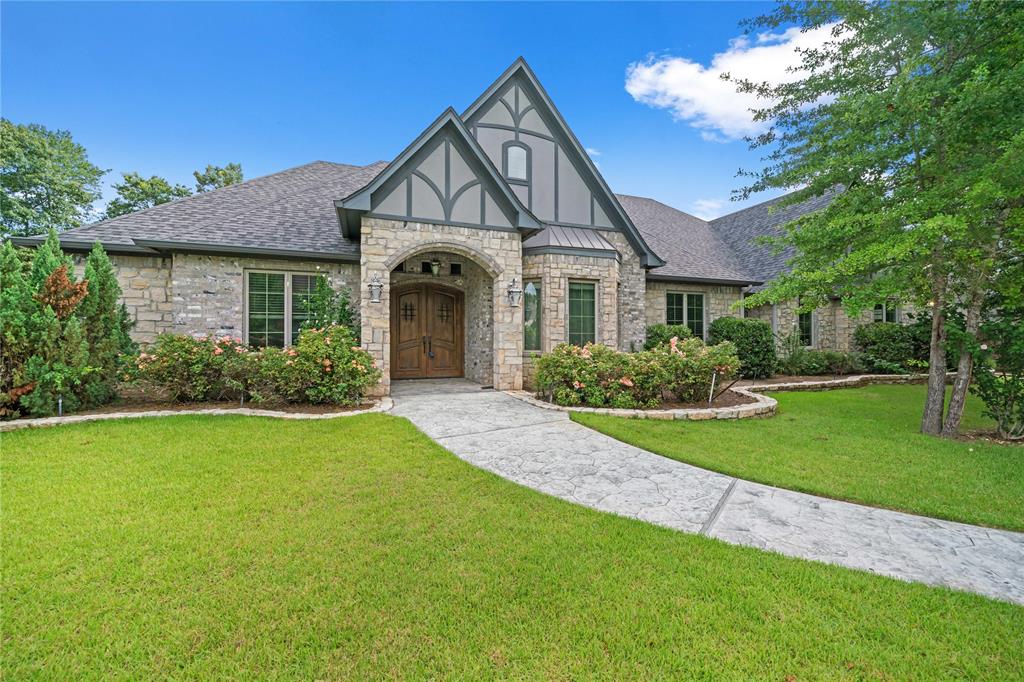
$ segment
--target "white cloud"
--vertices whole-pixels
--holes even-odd
[[[596,167],[600,170],[600,165],[597,160],[597,157],[601,156],[601,152],[597,149],[592,147],[586,147],[585,150],[590,157]]]
[[[725,205],[725,200],[713,198],[699,199],[693,202],[692,207],[692,214],[704,220],[710,220],[721,216],[723,213],[722,209]]]
[[[793,80],[798,76],[786,70],[801,63],[797,48],[817,47],[831,39],[831,25],[803,33],[796,27],[778,33],[763,32],[753,37],[741,36],[730,41],[728,49],[715,55],[707,66],[687,58],[675,56],[649,57],[643,61],[630,64],[627,69],[625,89],[638,102],[657,108],[669,109],[677,120],[685,121],[700,131],[703,138],[710,141],[727,142],[763,132],[767,126],[764,122],[755,122],[749,109],[762,107],[768,103],[752,94],[737,93],[735,85],[719,77],[726,71],[736,78],[777,83]]]

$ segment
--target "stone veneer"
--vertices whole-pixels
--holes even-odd
[[[402,221],[364,216],[361,225],[361,249],[360,278],[362,282],[360,300],[362,341],[383,371],[382,380],[376,391],[381,394],[390,393],[390,298],[392,270],[399,262],[416,260],[421,254],[446,253],[464,257],[477,263],[492,280],[491,288],[493,341],[492,382],[496,389],[515,390],[522,388],[522,355],[523,351],[522,306],[512,307],[507,300],[506,288],[513,278],[522,283],[522,240],[518,232],[409,221]],[[380,303],[372,303],[367,285],[376,275],[384,285]]]
[[[158,334],[172,331],[175,305],[169,296],[172,260],[168,257],[121,255],[111,253],[110,258],[122,291],[122,300],[135,323],[131,335],[134,341],[144,344],[153,342]],[[86,254],[74,254],[73,259],[77,274],[82,277]]]
[[[848,351],[855,350],[853,335],[856,328],[861,325],[873,321],[872,310],[865,311],[858,316],[850,317],[837,299],[826,305],[812,311],[813,343],[811,347],[817,349]],[[781,348],[783,339],[787,334],[794,333],[797,327],[798,306],[796,301],[788,301],[777,304],[761,306],[747,310],[746,316],[769,322],[776,337],[777,345]]]
[[[393,286],[419,282],[455,288],[464,293],[464,374],[466,378],[486,386],[493,383],[493,305],[492,294],[493,280],[481,266],[467,257],[441,252],[423,252],[405,261],[405,268],[403,272],[391,271],[391,282]],[[428,269],[424,273],[422,263],[437,260],[440,264],[440,274],[436,278]],[[462,276],[449,275],[451,263],[462,264]]]
[[[705,334],[709,328],[712,321],[720,317],[729,316],[739,317],[743,313],[732,306],[742,299],[741,288],[736,286],[694,284],[682,282],[648,281],[646,291],[646,325],[665,324],[667,320],[667,307],[666,294],[670,292],[677,293],[704,293]]]
[[[244,273],[251,270],[269,270],[305,274],[325,274],[335,289],[348,288],[354,293],[359,287],[359,269],[355,263],[321,262],[277,259],[245,258],[216,255],[174,254],[170,291],[174,307],[173,332],[195,334],[210,333],[246,337]]]

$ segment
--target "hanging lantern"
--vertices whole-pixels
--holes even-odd
[[[382,291],[384,286],[378,275],[375,273],[368,286],[370,294],[370,303],[380,303]]]
[[[516,278],[513,278],[512,282],[508,285],[507,293],[509,304],[513,307],[518,307],[523,293],[523,289],[518,283]]]

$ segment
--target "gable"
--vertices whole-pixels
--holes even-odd
[[[358,235],[359,215],[420,222],[432,222],[502,230],[535,230],[541,226],[502,180],[455,113],[449,109],[439,118],[371,183],[352,195],[336,203],[342,222],[343,233],[352,238]]]
[[[477,143],[519,199],[537,218],[545,223],[620,231],[624,232],[646,266],[656,266],[663,263],[649,248],[624,211],[524,60],[518,59],[463,115],[463,119]],[[525,151],[526,173],[509,172],[514,159],[509,153],[517,148]],[[517,152],[514,161],[518,162],[524,154]]]

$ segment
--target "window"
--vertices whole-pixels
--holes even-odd
[[[508,179],[525,181],[529,180],[529,153],[526,147],[514,143],[505,145],[505,175]]]
[[[247,272],[247,342],[253,345],[283,347],[296,342],[301,325],[310,317],[309,303],[320,275],[276,272]]]
[[[875,305],[873,313],[873,322],[899,322],[898,308],[891,304],[886,303]]]
[[[813,346],[813,312],[801,312],[798,316],[798,331],[801,345],[805,347]]]
[[[595,284],[591,282],[569,282],[569,302],[568,343],[580,346],[596,342]]]
[[[681,293],[669,292],[666,296],[666,323],[672,325],[686,325],[697,338],[704,338],[704,295],[697,293]]]
[[[524,349],[530,351],[541,351],[541,322],[542,318],[541,285],[540,281],[526,281],[523,294],[524,316]]]

